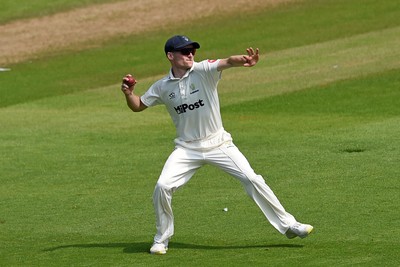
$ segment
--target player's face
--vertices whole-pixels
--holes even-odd
[[[172,52],[171,51],[172,55],[170,59],[172,64],[176,67],[182,69],[189,69],[192,67],[194,60],[194,56],[196,52],[196,49],[191,45],[177,51]]]

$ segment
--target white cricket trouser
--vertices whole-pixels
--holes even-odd
[[[177,147],[171,154],[165,164],[154,191],[153,198],[153,202],[156,215],[156,221],[157,233],[154,238],[154,242],[168,242],[169,238],[174,234],[174,219],[171,202],[173,193],[180,187],[187,183],[191,178],[197,169],[206,164],[210,164],[218,167],[240,180],[249,196],[254,200],[269,221],[280,233],[284,234],[290,226],[296,222],[295,218],[285,210],[271,189],[265,182],[262,176],[256,174],[245,157],[233,143],[228,143],[214,149],[205,151],[190,150],[185,148]]]

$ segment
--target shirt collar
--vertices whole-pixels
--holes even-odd
[[[170,68],[169,75],[169,80],[179,80],[185,78],[189,75],[189,73],[193,71],[195,62],[194,62],[192,66],[185,74],[182,78],[178,78],[174,77],[172,70],[172,68]]]

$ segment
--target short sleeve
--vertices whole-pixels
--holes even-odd
[[[149,107],[158,105],[162,104],[162,101],[160,95],[161,87],[160,89],[160,84],[161,83],[157,82],[151,86],[141,97],[141,99],[142,103]]]

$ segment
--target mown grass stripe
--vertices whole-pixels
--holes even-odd
[[[252,69],[247,71],[240,69],[233,70],[223,74],[224,81],[220,88],[222,95],[223,103],[228,104],[237,103],[248,100],[300,90],[319,85],[326,85],[337,81],[356,78],[400,68],[400,27],[388,29],[336,40],[264,54],[261,58],[259,65]],[[236,97],[229,97],[233,92]]]

